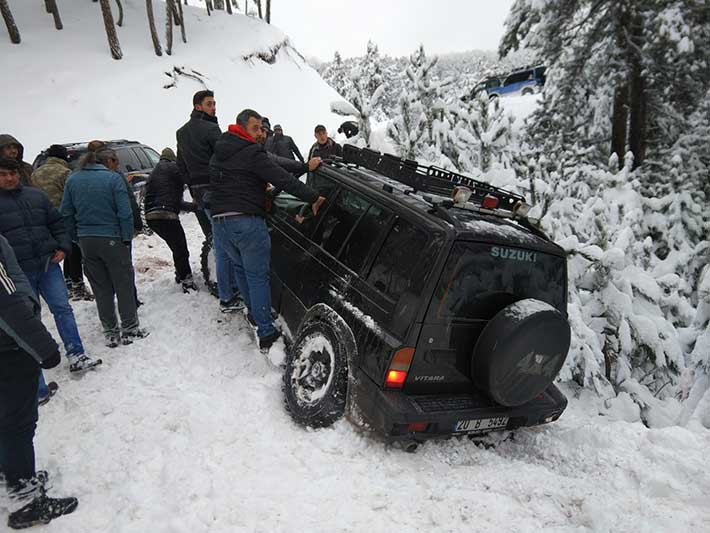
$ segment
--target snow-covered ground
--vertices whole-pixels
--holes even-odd
[[[22,37],[21,45],[11,45],[3,27],[0,33],[0,68],[5,76],[1,92],[4,101],[0,108],[0,131],[12,134],[25,144],[27,158],[30,162],[38,152],[53,143],[79,142],[94,139],[127,139],[143,141],[158,150],[175,144],[175,132],[187,119],[192,108],[192,95],[205,87],[195,80],[179,75],[176,87],[165,89],[173,80],[165,74],[177,67],[202,74],[207,87],[215,91],[218,118],[223,129],[234,121],[238,112],[249,107],[270,118],[273,126],[279,122],[305,153],[314,141],[314,125],[322,123],[333,133],[343,120],[330,112],[330,102],[340,98],[300,56],[291,46],[282,47],[273,65],[258,59],[243,60],[245,56],[268,51],[286,40],[287,36],[277,28],[251,17],[217,11],[209,18],[203,8],[184,6],[188,44],[182,44],[179,27],[175,29],[173,55],[154,56],[145,11],[145,2],[141,0],[124,0],[125,23],[118,31],[124,59],[117,61],[111,59],[98,2],[58,2],[64,24],[62,32],[54,30],[51,17],[45,13],[43,4],[27,1],[10,3]],[[153,1],[158,32],[165,45],[164,3]]]
[[[94,303],[78,303],[75,310],[87,350],[105,361],[101,368],[77,380],[69,377],[66,362],[45,374],[60,384],[58,395],[42,408],[36,441],[38,466],[52,471],[55,494],[76,494],[81,502],[76,514],[52,522],[47,531],[78,533],[84,532],[381,531],[552,531],[707,532],[710,521],[709,431],[697,425],[656,429],[599,416],[598,400],[587,392],[577,399],[569,388],[570,406],[559,422],[543,427],[517,431],[514,438],[487,450],[464,438],[425,444],[414,455],[390,448],[343,420],[330,429],[314,431],[295,426],[283,408],[280,373],[263,359],[241,317],[225,317],[218,312],[216,300],[204,292],[184,296],[174,282],[170,253],[159,238],[139,236],[134,243],[142,324],[153,332],[147,339],[113,350],[103,347]],[[182,217],[188,233],[193,270],[197,271],[201,233],[192,214]],[[623,418],[623,405],[612,411]],[[44,320],[54,330],[50,315]]]

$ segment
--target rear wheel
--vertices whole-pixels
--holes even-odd
[[[200,258],[201,264],[201,270],[205,284],[210,294],[218,298],[218,292],[216,280],[216,266],[215,253],[213,245],[213,238],[211,236],[203,242]]]
[[[346,407],[348,376],[347,354],[345,344],[339,336],[335,329],[326,319],[316,318],[301,328],[288,354],[284,376],[285,407],[295,421],[300,424],[316,428],[329,426],[342,417]]]
[[[523,88],[522,95],[524,96],[528,95],[532,95],[533,94],[533,90],[530,88],[525,88],[524,90]]]
[[[546,303],[533,299],[525,299],[507,306],[492,318],[481,333],[473,352],[471,368],[472,378],[476,386],[487,393],[499,404],[510,407],[522,405],[533,399],[550,386],[564,363],[570,346],[571,332],[567,320],[557,309]]]

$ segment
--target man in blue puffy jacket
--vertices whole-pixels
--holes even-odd
[[[105,149],[98,152],[89,152],[80,160],[79,170],[71,175],[66,183],[61,210],[71,238],[79,243],[84,259],[85,271],[94,293],[98,312],[108,347],[116,347],[120,344],[131,344],[133,340],[147,336],[148,332],[139,327],[130,246],[133,236],[133,219],[127,184],[121,175],[109,168],[117,166],[118,158],[113,150]],[[121,323],[119,328],[115,310],[115,299],[117,299]]]

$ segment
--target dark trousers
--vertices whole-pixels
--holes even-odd
[[[80,242],[84,259],[84,268],[94,294],[100,320],[105,334],[114,335],[118,333],[118,327],[115,309],[115,296],[118,301],[118,307],[121,320],[121,328],[125,331],[138,327],[138,319],[130,248],[118,239],[105,237],[81,237]]]
[[[176,280],[181,281],[193,275],[189,263],[189,253],[185,234],[180,222],[178,219],[156,219],[147,221],[149,227],[160,237],[166,242],[172,252],[176,275]]]
[[[0,472],[4,475],[9,490],[18,489],[21,480],[27,480],[35,476],[35,456],[33,442],[38,416],[37,387],[39,372],[39,366],[35,372],[25,371],[17,375],[13,375],[11,381],[7,375],[0,379]],[[0,360],[8,361],[11,355],[0,352]],[[16,357],[17,352],[13,352],[12,357]],[[32,356],[25,354],[28,359]]]
[[[195,213],[201,228],[206,238],[209,239],[212,234],[212,226],[209,218],[205,211],[204,195],[209,191],[209,186],[206,185],[202,186],[193,186],[189,187],[191,195],[197,206]]]
[[[75,284],[79,284],[83,283],[82,253],[77,243],[72,243],[72,248],[71,252],[64,260],[63,267],[64,277],[66,281],[70,281]]]

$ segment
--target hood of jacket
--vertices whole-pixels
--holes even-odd
[[[24,146],[15,138],[9,134],[0,134],[0,148],[2,148],[9,145],[14,144],[18,146],[18,159],[17,157],[18,162],[23,161],[24,151]]]
[[[214,158],[218,161],[226,161],[246,149],[255,147],[263,149],[262,145],[258,145],[254,139],[239,125],[230,125],[227,132],[220,137],[215,146]]]

